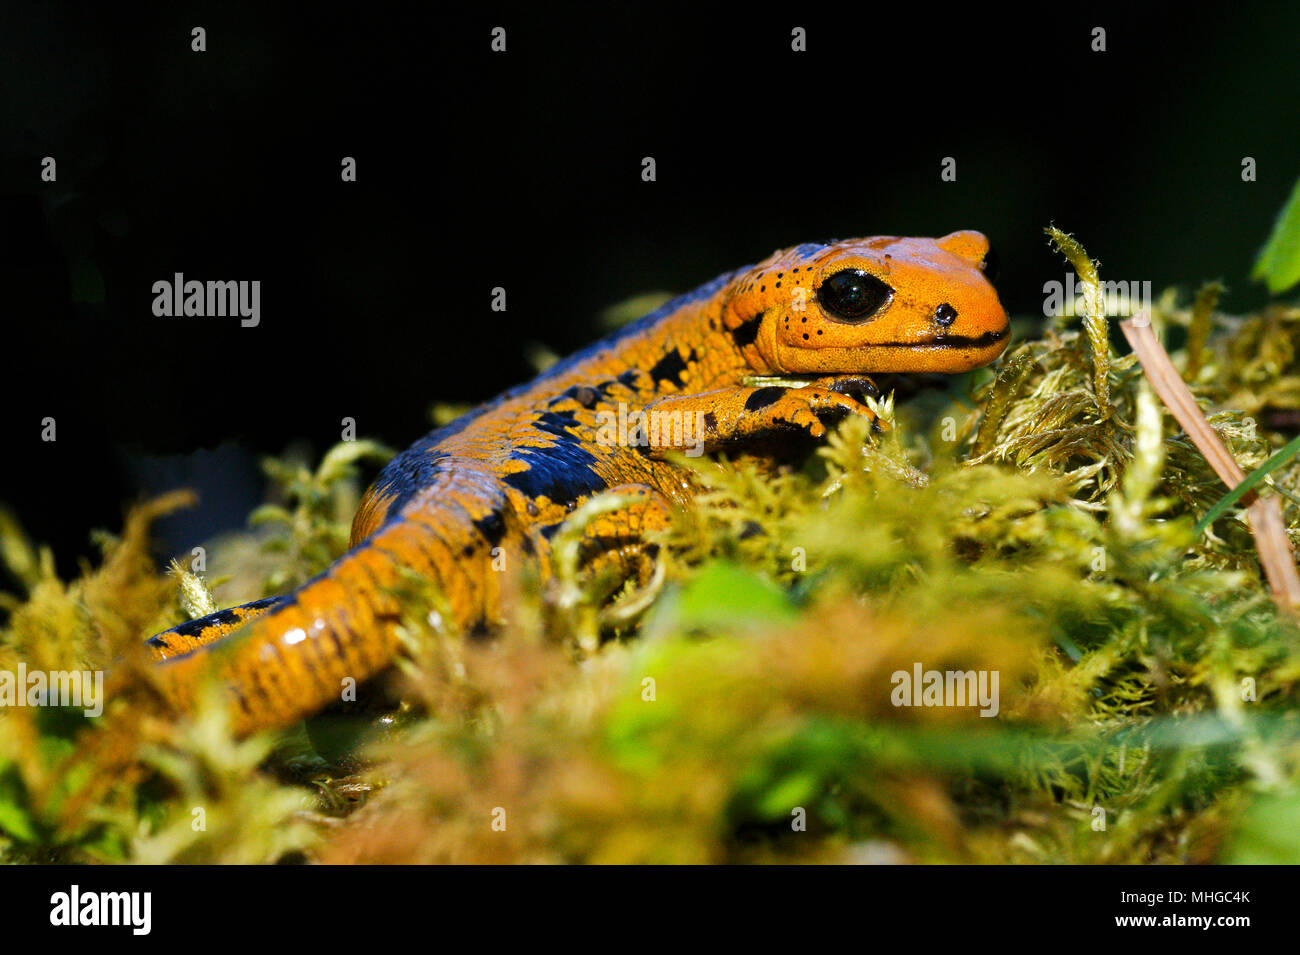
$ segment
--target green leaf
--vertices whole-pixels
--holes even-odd
[[[740,624],[758,624],[768,626],[795,619],[797,615],[788,597],[781,589],[757,574],[733,563],[719,560],[707,563],[680,593],[676,608],[676,622],[680,627],[713,630],[726,630]]]
[[[1275,223],[1269,238],[1256,260],[1251,275],[1252,279],[1265,281],[1271,293],[1278,294],[1300,282],[1300,179],[1298,181]]]

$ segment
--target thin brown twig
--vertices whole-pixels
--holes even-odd
[[[1149,313],[1144,310],[1131,318],[1120,322],[1121,329],[1137,357],[1152,387],[1230,491],[1245,478],[1245,474],[1202,413],[1189,389],[1151,328]],[[1284,610],[1293,611],[1300,610],[1300,575],[1296,568],[1279,501],[1276,497],[1261,498],[1252,491],[1242,499],[1247,502],[1250,527],[1274,601]]]

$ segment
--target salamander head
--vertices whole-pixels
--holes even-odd
[[[990,363],[1004,351],[1009,338],[1008,318],[985,272],[990,246],[979,232],[961,231],[937,239],[885,237],[835,241],[825,245],[806,245],[779,252],[736,279],[723,318],[754,370],[762,374],[961,372]]]

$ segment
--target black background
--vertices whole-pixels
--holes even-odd
[[[402,448],[428,429],[431,402],[482,400],[527,377],[530,342],[565,353],[594,338],[600,309],[642,291],[683,291],[786,245],[832,236],[941,233],[975,227],[991,235],[1003,264],[998,286],[1012,311],[1040,314],[1043,283],[1066,272],[1040,232],[1050,221],[1075,233],[1102,262],[1104,277],[1193,287],[1206,278],[1227,280],[1229,309],[1246,310],[1266,297],[1247,277],[1252,259],[1300,170],[1296,71],[1300,16],[1294,3],[1202,11],[1173,5],[1026,11],[975,3],[951,10],[922,3],[705,7],[652,4],[586,9],[499,5],[324,8],[211,2],[123,13],[122,5],[4,4],[0,11],[0,309],[1,499],[69,570],[94,526],[117,528],[127,502],[181,482],[200,485],[205,507],[162,531],[173,551],[220,527],[237,526],[261,493],[256,457],[305,439],[318,453],[339,438],[341,417],[355,417],[360,433]],[[262,324],[246,330],[234,319],[156,319],[151,284],[180,270],[187,278],[261,280]],[[790,29],[808,28],[808,53],[790,52]],[[508,312],[489,310],[490,288],[508,288]],[[490,52],[490,29],[507,28],[508,53]],[[40,159],[57,158],[58,183],[40,182]],[[358,182],[340,181],[341,157],[357,158]],[[207,29],[207,53],[190,52],[191,27]],[[641,157],[656,157],[658,182],[641,182]],[[942,157],[957,158],[957,182],[940,182]],[[43,417],[57,418],[58,442],[39,440]],[[1258,160],[1258,182],[1241,182],[1242,157]],[[1107,28],[1107,52],[1090,51],[1092,27]]]

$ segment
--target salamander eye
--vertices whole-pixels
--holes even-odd
[[[821,283],[816,292],[820,306],[835,320],[850,323],[861,323],[888,304],[895,292],[892,288],[866,271],[855,269],[845,269],[830,276]]]

